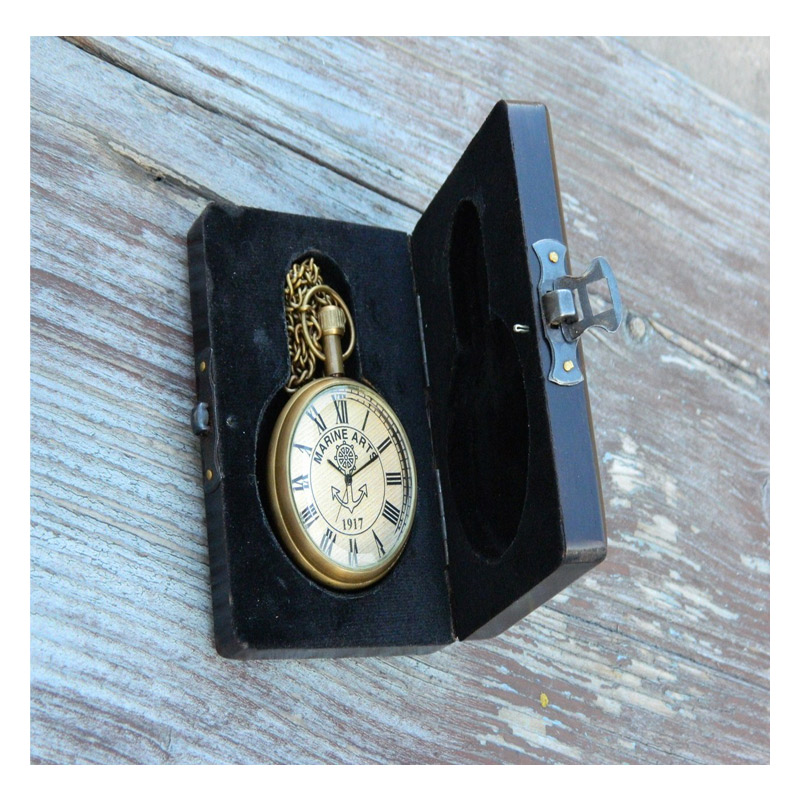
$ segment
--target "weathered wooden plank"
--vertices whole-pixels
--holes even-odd
[[[498,97],[544,100],[551,109],[572,250],[577,264],[587,263],[600,246],[615,266],[625,299],[643,314],[664,321],[697,344],[725,353],[728,361],[761,378],[768,373],[769,159],[768,128],[755,118],[711,101],[700,88],[652,65],[625,44],[614,40],[532,39],[293,40],[261,39],[80,39],[78,43],[155,83],[232,117],[271,138],[422,211]]]
[[[427,657],[246,664],[225,662],[213,653],[199,459],[186,420],[193,398],[189,313],[183,236],[207,197],[218,195],[244,203],[410,228],[416,212],[280,145],[244,124],[204,109],[55,40],[35,41],[32,69],[32,376],[31,708],[32,758],[37,761],[164,762],[617,762],[766,761],[769,757],[768,525],[761,493],[768,474],[768,386],[753,375],[694,345],[629,303],[634,315],[617,339],[590,338],[586,351],[610,533],[610,557],[600,568],[497,640],[457,646]],[[398,105],[398,123],[416,114],[413,104]],[[590,221],[587,235],[601,236],[603,223]],[[481,94],[467,83],[467,105]],[[257,167],[270,163],[270,181]]]
[[[57,129],[63,119],[89,125],[86,136],[98,139],[98,145],[106,145],[116,172],[145,173],[153,183],[165,182],[182,188],[193,214],[212,199],[353,221],[368,221],[374,224],[397,224],[398,216],[410,226],[418,215],[369,191],[341,191],[352,183],[323,169],[233,121],[166,92],[154,92],[148,84],[81,53],[77,48],[60,41],[33,39],[32,55],[42,66],[32,77],[33,107],[52,118],[42,124]],[[114,94],[126,93],[125,103],[115,102]],[[176,240],[182,240],[183,231],[176,231]],[[52,146],[57,146],[57,137],[53,136]]]

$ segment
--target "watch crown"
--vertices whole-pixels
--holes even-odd
[[[337,306],[333,305],[327,305],[319,309],[319,322],[323,336],[331,335],[344,336],[346,321],[346,316],[343,310]]]
[[[342,350],[342,339],[344,335],[346,322],[346,315],[340,307],[333,305],[326,305],[318,310],[318,319],[321,330],[325,365],[325,375],[330,376],[339,376],[344,375],[344,364]]]

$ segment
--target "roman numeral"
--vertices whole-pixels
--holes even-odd
[[[402,485],[402,476],[400,472],[386,472],[386,481],[387,485]]]
[[[387,437],[378,447],[378,451],[382,453],[390,444],[391,443],[390,438],[391,437]]]
[[[335,400],[334,403],[336,414],[336,424],[348,424],[349,421],[348,416],[348,412],[347,401],[343,399],[344,400]]]
[[[381,556],[384,556],[386,551],[381,541],[378,537],[376,533],[372,530],[374,539]]]
[[[292,487],[294,491],[298,491],[305,490],[309,488],[309,482],[308,475],[303,475],[292,478]]]
[[[297,448],[302,452],[310,456],[312,453],[312,448],[298,443],[294,443],[293,446]]]
[[[331,555],[333,545],[336,540],[336,533],[328,528],[322,538],[320,546],[321,550],[327,555]]]
[[[400,510],[388,501],[386,501],[384,507],[382,514],[392,525],[396,525],[399,519],[400,514]]]
[[[349,566],[354,567],[358,567],[358,551],[357,542],[352,537],[349,541],[349,545],[348,560]]]
[[[318,517],[318,512],[315,506],[313,504],[308,506],[300,512],[301,518],[304,524],[309,525],[315,521]]]
[[[324,433],[327,428],[326,424],[320,413],[318,412],[312,406],[306,413],[318,427],[320,433]]]
[[[362,433],[365,429],[366,425],[370,412],[369,409],[367,409],[362,426]]]

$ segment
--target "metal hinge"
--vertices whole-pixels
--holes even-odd
[[[610,332],[616,331],[620,326],[622,315],[621,301],[615,278],[607,261],[602,258],[595,258],[587,271],[581,277],[573,277],[566,272],[566,246],[556,240],[544,239],[531,245],[541,265],[539,292],[544,330],[553,357],[549,378],[552,382],[562,385],[575,385],[584,379],[577,359],[577,340],[588,327],[598,326]],[[605,280],[610,298],[610,305],[598,312],[593,309],[588,290],[589,284]]]
[[[191,411],[191,422],[193,433],[199,437],[203,464],[203,487],[207,494],[216,489],[220,482],[221,476],[217,455],[217,424],[215,412],[213,380],[213,354],[209,347],[195,357],[198,402]]]

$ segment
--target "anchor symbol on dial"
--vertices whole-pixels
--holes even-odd
[[[356,498],[353,483],[353,476],[374,462],[378,457],[377,452],[373,452],[369,459],[362,465],[356,468],[358,457],[351,445],[347,444],[341,444],[336,447],[334,460],[328,459],[328,463],[345,477],[345,486],[343,494],[336,486],[331,486],[331,497],[351,514],[369,493],[365,482],[358,490],[358,494]]]

